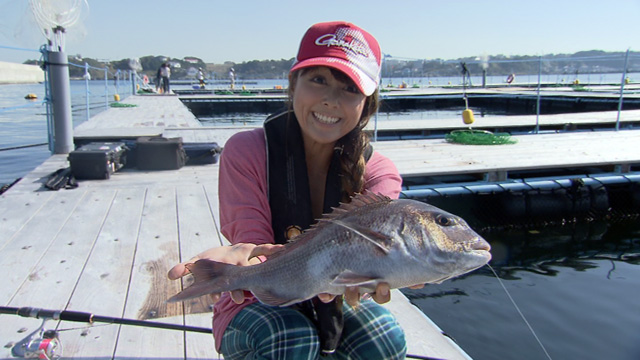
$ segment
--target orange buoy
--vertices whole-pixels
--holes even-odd
[[[25,99],[30,100],[32,100],[37,99],[37,95],[33,93],[30,93],[25,96]]]

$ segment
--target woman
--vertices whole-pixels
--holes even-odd
[[[265,260],[264,256],[279,250],[277,244],[282,244],[294,237],[341,201],[346,203],[354,193],[370,191],[397,198],[400,190],[401,180],[396,168],[388,159],[373,151],[363,130],[378,105],[377,89],[379,82],[381,53],[377,41],[367,32],[352,24],[343,22],[330,22],[313,25],[303,37],[296,61],[289,74],[290,109],[265,120],[264,128],[236,134],[226,143],[220,166],[219,194],[221,230],[233,245],[208,250],[188,262],[206,258],[238,265],[250,265]],[[213,326],[217,349],[228,359],[257,358],[315,359],[321,353],[340,358],[387,359],[404,358],[406,351],[404,333],[388,310],[378,304],[389,300],[389,286],[381,283],[372,296],[375,301],[361,298],[356,289],[348,289],[344,297],[348,304],[342,305],[342,298],[321,294],[316,298],[291,307],[272,307],[261,304],[248,292],[234,291],[230,294],[211,294],[215,302]],[[168,274],[171,279],[179,278],[188,272],[183,263],[175,266]]]

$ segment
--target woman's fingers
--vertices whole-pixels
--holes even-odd
[[[360,296],[357,285],[356,287],[355,287],[348,287],[345,289],[344,298],[347,303],[348,304],[353,307],[359,306]]]
[[[337,295],[334,295],[326,293],[322,293],[317,295],[317,297],[324,303],[328,303],[332,301],[336,296]]]
[[[376,291],[372,294],[371,295],[374,301],[379,304],[383,304],[389,302],[390,300],[390,288],[388,283],[379,283],[376,288]]]
[[[245,298],[244,291],[242,290],[234,290],[230,292],[232,300],[237,304],[241,304],[244,302]]]
[[[258,245],[253,248],[249,256],[249,259],[260,256],[268,256],[273,255],[273,254],[283,250],[285,247],[284,245],[268,244],[264,244],[262,245]]]

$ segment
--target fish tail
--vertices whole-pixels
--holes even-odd
[[[182,301],[213,293],[217,293],[225,291],[233,290],[229,285],[229,279],[228,272],[236,265],[227,264],[205,259],[201,259],[192,264],[187,264],[186,267],[191,272],[194,277],[194,283],[190,286],[167,300],[169,302],[175,302]]]

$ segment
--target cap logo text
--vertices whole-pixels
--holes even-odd
[[[351,51],[358,54],[361,54],[367,57],[369,56],[369,49],[367,45],[354,39],[350,41],[346,41],[343,39],[338,39],[335,34],[327,34],[321,36],[316,39],[315,44],[321,46],[328,46],[326,47],[335,46],[341,47]]]

